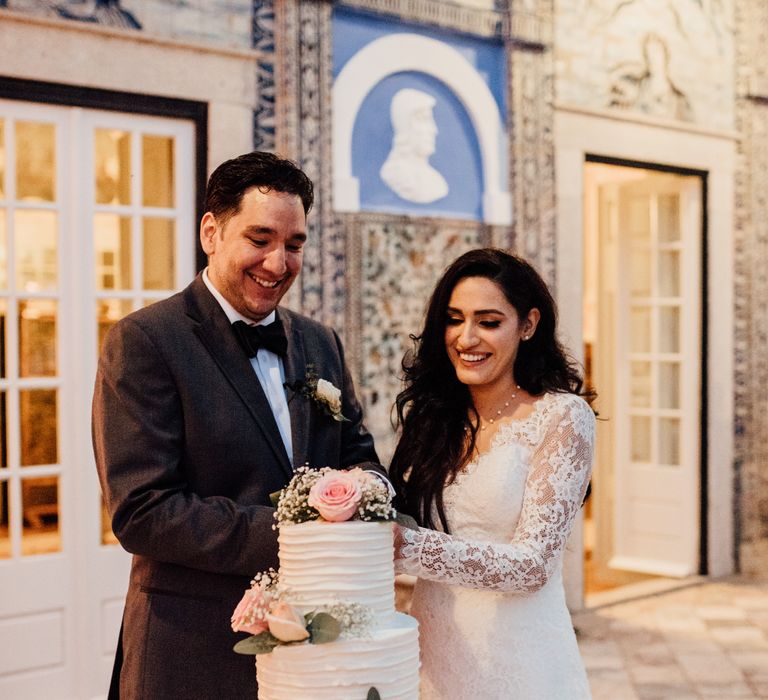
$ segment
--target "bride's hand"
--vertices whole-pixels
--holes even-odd
[[[397,561],[400,557],[400,552],[403,546],[404,542],[402,533],[403,533],[404,528],[395,522],[393,525],[394,539],[394,557]]]

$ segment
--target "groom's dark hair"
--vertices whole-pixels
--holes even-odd
[[[314,200],[313,185],[308,176],[293,162],[272,153],[260,151],[254,151],[226,161],[217,167],[210,176],[206,190],[204,210],[213,214],[220,223],[225,223],[231,217],[239,212],[243,196],[250,188],[257,187],[263,192],[273,191],[295,195],[301,199],[305,214],[311,209]]]

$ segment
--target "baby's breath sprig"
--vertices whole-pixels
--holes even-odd
[[[306,465],[296,469],[294,476],[291,481],[280,493],[275,513],[275,517],[278,523],[292,523],[296,524],[319,519],[319,512],[308,504],[308,496],[313,484],[321,477],[325,469],[315,470]]]
[[[325,610],[329,614],[339,621],[342,629],[342,636],[348,638],[361,638],[369,635],[373,627],[375,617],[373,611],[370,607],[354,602],[336,602]]]

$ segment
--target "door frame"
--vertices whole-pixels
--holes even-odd
[[[581,361],[583,317],[582,302],[584,249],[583,230],[584,165],[587,160],[627,164],[687,174],[706,175],[702,217],[706,232],[702,250],[703,363],[702,428],[702,530],[703,551],[701,558],[709,575],[726,575],[735,571],[734,530],[732,503],[734,489],[733,450],[734,424],[733,391],[733,307],[734,264],[733,259],[734,184],[737,134],[701,129],[691,125],[558,104],[555,111],[556,191],[557,211],[557,276],[556,297],[560,306],[561,330],[565,342]],[[583,607],[583,549],[574,545],[566,565],[566,590],[572,609]],[[707,387],[711,395],[718,397],[716,401],[707,401]],[[708,440],[713,434],[718,436],[716,441]]]

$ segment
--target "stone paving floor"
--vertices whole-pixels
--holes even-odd
[[[573,616],[580,647],[589,676],[594,700],[729,700],[733,698],[768,698],[768,577],[758,580],[739,577],[705,580],[696,584],[655,595],[584,611]]]

